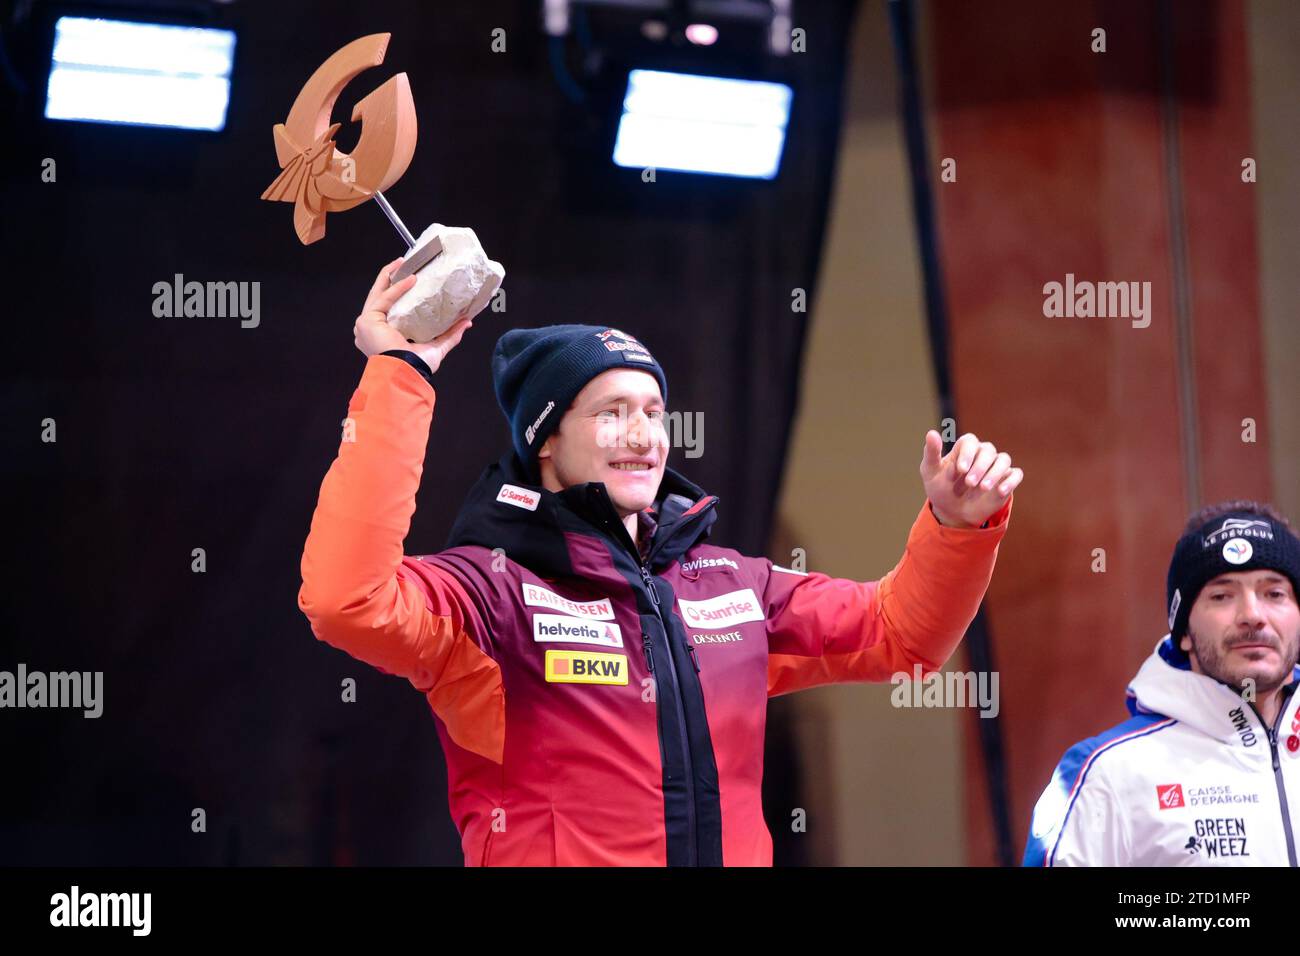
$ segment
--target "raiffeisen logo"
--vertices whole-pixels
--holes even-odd
[[[524,604],[550,608],[571,616],[581,617],[599,620],[614,620],[614,614],[611,601],[607,598],[591,601],[577,601],[563,597],[544,587],[526,582],[521,585]]]

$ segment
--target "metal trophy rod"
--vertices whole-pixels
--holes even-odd
[[[413,250],[415,246],[415,239],[391,205],[386,199],[381,191],[375,190],[373,197],[375,201],[401,236],[409,249]]]
[[[392,274],[390,285],[395,283],[416,272],[444,250],[439,238],[435,235],[423,246],[416,248],[416,240],[381,191],[376,190],[372,196],[408,247],[408,253],[404,261]]]

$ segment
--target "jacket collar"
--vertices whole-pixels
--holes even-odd
[[[572,573],[565,533],[574,532],[603,537],[632,556],[632,541],[611,502],[604,482],[587,482],[554,493],[534,483],[513,450],[483,471],[462,504],[445,547],[472,545],[503,549],[510,559],[543,576],[564,576]],[[645,563],[654,570],[676,560],[698,541],[707,537],[715,520],[717,499],[670,467],[666,468],[653,505],[642,514],[641,531],[652,534]]]
[[[1134,714],[1153,713],[1176,719],[1224,743],[1238,745],[1242,744],[1241,721],[1244,715],[1247,728],[1260,735],[1260,720],[1238,692],[1211,677],[1192,671],[1186,657],[1177,652],[1169,635],[1164,635],[1128,686],[1126,700],[1129,711]],[[1284,691],[1281,728],[1289,726],[1288,714],[1298,700],[1294,692],[1300,677],[1300,666],[1296,667],[1292,683]]]

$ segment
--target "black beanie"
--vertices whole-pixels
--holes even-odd
[[[1191,607],[1205,584],[1221,574],[1262,569],[1274,570],[1289,578],[1295,593],[1300,599],[1300,540],[1286,526],[1263,515],[1246,512],[1232,512],[1215,518],[1198,529],[1183,536],[1175,547],[1167,577],[1168,622],[1175,649],[1180,650],[1178,643],[1187,630]]]
[[[658,382],[663,402],[668,402],[666,378],[660,365],[637,339],[617,329],[600,326],[569,324],[506,331],[498,340],[492,356],[493,385],[497,400],[509,423],[514,449],[529,473],[536,474],[536,454],[584,386],[600,373],[613,368],[635,368],[652,374]]]

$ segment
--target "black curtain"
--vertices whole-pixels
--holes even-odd
[[[795,13],[808,49],[788,59],[796,96],[782,172],[772,183],[657,173],[655,183],[609,165],[605,120],[564,93],[533,3],[286,2],[233,4],[227,16],[240,33],[228,126],[220,135],[34,121],[29,112],[44,93],[32,20],[4,19],[3,260],[9,309],[4,350],[3,498],[8,510],[1,669],[104,671],[103,717],[27,709],[2,715],[7,785],[0,788],[0,863],[95,864],[460,863],[459,843],[447,812],[444,764],[425,702],[412,688],[315,641],[296,605],[302,542],[364,358],[352,347],[351,326],[377,268],[405,250],[373,203],[328,218],[326,238],[305,248],[293,236],[291,206],[257,198],[278,172],[271,136],[307,77],[330,52],[364,33],[393,32],[385,65],[360,75],[341,95],[334,119],[346,122],[354,102],[396,71],[409,72],[421,131],[412,167],[387,196],[416,234],[431,221],[470,226],[507,271],[505,313],[485,313],[443,368],[422,488],[406,551],[439,550],[462,498],[479,471],[509,444],[490,386],[489,353],[505,328],[575,321],[616,325],[646,341],[667,370],[671,409],[703,414],[703,456],[669,461],[721,500],[714,541],[765,554],[792,420],[837,144],[843,62],[853,3],[801,4]],[[245,329],[238,318],[155,318],[153,285],[182,273],[185,280],[260,283],[260,324]],[[797,761],[781,723],[770,726],[768,794],[779,863],[801,859],[788,834]],[[569,45],[577,83],[591,55]],[[356,679],[357,702],[341,701],[341,681]],[[806,290],[808,312],[792,310],[795,289]],[[493,29],[505,30],[506,52],[492,51]],[[205,812],[207,832],[193,833],[194,810]],[[357,140],[349,123],[338,139],[345,151]],[[41,441],[45,420],[53,420],[57,441]],[[191,570],[200,547],[207,570]]]

